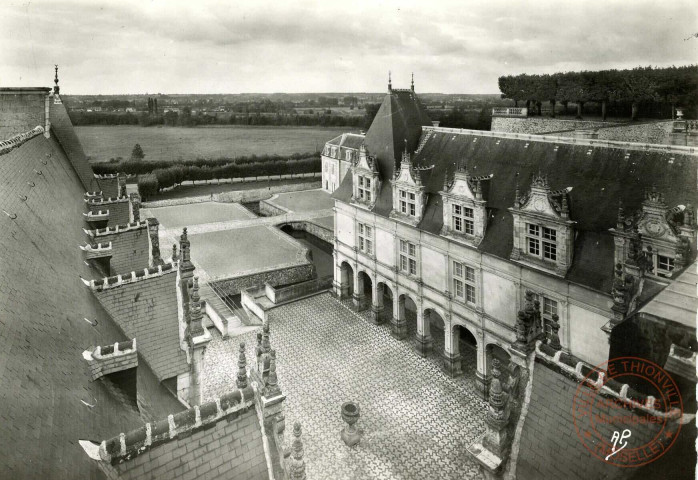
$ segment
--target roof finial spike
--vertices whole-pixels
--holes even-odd
[[[239,346],[238,366],[238,370],[236,382],[237,389],[243,389],[248,386],[246,364],[245,347],[245,343],[241,342]]]
[[[411,89],[413,93],[415,89],[414,84],[414,74],[412,71],[411,78]]]
[[[55,76],[54,80],[55,84],[54,89],[54,94],[58,96],[60,88],[58,84],[59,83],[58,74],[58,66],[56,63],[55,68]]]
[[[520,197],[519,184],[518,177],[516,178],[515,187],[515,197],[514,208],[519,208],[521,199]]]
[[[391,75],[391,71],[389,70],[388,88],[388,92],[392,92],[392,86]]]

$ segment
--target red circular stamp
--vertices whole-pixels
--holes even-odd
[[[679,420],[683,413],[683,403],[678,387],[672,378],[662,367],[645,359],[633,357],[619,357],[592,368],[582,367],[584,378],[577,388],[573,402],[574,423],[577,434],[585,448],[596,457],[609,464],[621,467],[638,467],[657,460],[674,444],[681,427]]]

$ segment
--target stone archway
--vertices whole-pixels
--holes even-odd
[[[406,293],[402,293],[395,299],[393,307],[393,316],[391,328],[393,336],[401,340],[407,339],[409,330],[417,331],[417,303]]]
[[[445,346],[443,354],[444,360],[444,369],[450,376],[455,377],[463,374],[463,367],[464,353],[467,363],[465,371],[476,371],[477,353],[478,343],[476,338],[468,328],[460,324],[455,324],[446,329],[445,342]]]
[[[353,297],[353,304],[357,311],[365,310],[368,306],[372,304],[373,290],[373,282],[370,276],[364,271],[360,271],[355,275],[355,280]]]
[[[387,283],[376,280],[374,291],[372,297],[371,313],[370,317],[374,324],[382,324],[387,319],[393,318],[393,301],[394,295],[393,291]]]

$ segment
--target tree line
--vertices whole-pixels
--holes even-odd
[[[555,104],[562,104],[566,111],[568,103],[575,103],[577,107],[577,117],[580,119],[585,102],[593,102],[600,105],[601,115],[605,121],[608,111],[609,105],[613,105],[615,112],[627,112],[629,107],[631,119],[635,121],[642,106],[644,114],[653,115],[666,115],[666,107],[670,106],[673,115],[675,107],[682,106],[694,115],[698,106],[698,65],[662,68],[638,67],[634,69],[569,72],[540,75],[519,74],[499,77],[498,82],[502,97],[513,100],[517,108],[519,102],[525,101],[530,113],[542,114],[542,102],[551,102],[551,116],[555,116]]]

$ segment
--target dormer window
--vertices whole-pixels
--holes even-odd
[[[487,222],[487,216],[485,195],[486,185],[493,175],[471,177],[465,168],[459,167],[454,176],[453,181],[449,183],[446,177],[443,189],[440,193],[443,200],[443,226],[441,234],[455,240],[475,246],[479,244],[484,236]]]
[[[646,193],[640,210],[634,214],[626,216],[622,204],[619,208],[616,228],[609,229],[615,238],[615,263],[625,264],[627,272],[639,277],[641,272],[667,278],[671,278],[675,270],[681,269],[690,263],[694,257],[696,227],[694,223],[694,208],[690,205],[681,205],[671,208],[664,202],[664,195],[654,188]]]
[[[376,164],[376,160],[368,155],[365,146],[361,145],[359,152],[359,159],[357,163],[351,167],[352,171],[354,189],[351,203],[372,209],[376,200],[380,186],[380,179]]]
[[[391,181],[393,189],[393,208],[390,214],[390,217],[416,226],[421,220],[426,202],[426,197],[425,188],[421,180],[421,176],[419,168],[413,167],[409,153],[406,149],[402,156],[402,160],[399,169],[395,171],[395,178]]]
[[[360,200],[370,203],[372,199],[371,178],[359,175],[358,178],[359,183],[358,187],[358,191]]]
[[[408,192],[404,190],[399,190],[400,194],[400,213],[414,217],[416,216],[416,195],[412,192]]]
[[[351,161],[352,159],[352,151],[350,150],[346,150],[345,153],[345,157],[346,161]]]
[[[517,188],[514,208],[509,208],[514,219],[512,259],[559,275],[564,276],[571,265],[572,259],[574,234],[573,229],[574,221],[569,220],[569,194],[571,187],[556,191],[551,191],[546,177],[534,177],[528,194],[520,197]]]

